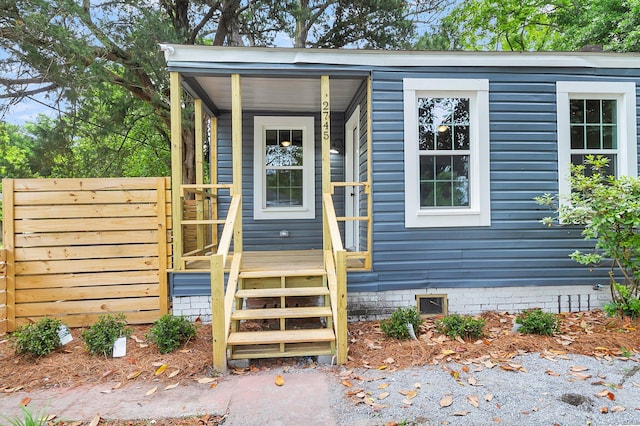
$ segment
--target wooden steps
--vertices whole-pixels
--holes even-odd
[[[274,288],[258,289],[238,290],[236,293],[236,298],[262,298],[285,297],[298,297],[321,296],[329,295],[329,290],[325,287],[298,287],[296,288]]]
[[[246,309],[235,311],[231,316],[232,321],[265,319],[284,318],[303,318],[328,317],[332,315],[331,308],[327,306],[319,306],[317,307],[302,307],[282,308],[260,309]]]
[[[252,267],[248,270],[241,268],[238,279],[238,289],[235,294],[236,308],[231,315],[231,332],[227,339],[228,359],[270,358],[298,356],[331,355],[335,353],[335,338],[329,290],[326,286],[326,270],[317,267],[278,269],[266,265],[260,269]]]
[[[228,345],[246,345],[269,344],[276,342],[281,343],[299,343],[330,342],[335,338],[333,331],[325,328],[319,329],[284,330],[251,332],[234,332],[229,335],[228,340]]]

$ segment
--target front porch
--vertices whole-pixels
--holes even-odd
[[[370,80],[367,75],[330,77],[329,73],[273,70],[273,76],[246,70],[243,75],[219,70],[203,71],[203,63],[198,58],[193,70],[181,56],[180,67],[172,68],[172,53],[167,53],[171,76],[172,114],[172,160],[173,276],[185,280],[207,273],[210,283],[214,345],[213,354],[215,368],[224,371],[228,359],[313,355],[335,355],[337,363],[347,362],[347,271],[369,270],[371,266]],[[194,111],[196,183],[182,183],[184,156],[183,134],[184,106],[183,88],[192,97]],[[317,147],[319,162],[313,159]],[[311,117],[302,124],[301,116]],[[336,90],[335,102],[330,94]],[[336,156],[336,147],[343,152]]]

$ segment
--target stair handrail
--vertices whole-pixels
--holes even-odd
[[[237,244],[236,238],[240,237],[236,231],[236,223],[242,219],[241,194],[233,194],[219,243],[217,252],[211,256],[210,262],[212,305],[213,362],[216,369],[221,372],[226,372],[227,364],[226,352],[235,292],[236,292],[241,261],[241,243]],[[234,245],[234,253],[225,293],[224,276],[225,267],[232,241]]]
[[[325,267],[327,274],[327,284],[329,288],[334,332],[336,337],[336,355],[338,364],[344,364],[347,360],[347,307],[346,284],[346,250],[344,249],[339,229],[332,197],[330,193],[323,193],[323,201],[325,236],[324,257]]]

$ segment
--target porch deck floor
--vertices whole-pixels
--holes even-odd
[[[322,250],[289,250],[285,251],[245,251],[242,255],[242,271],[259,271],[263,272],[280,271],[289,271],[313,269],[320,269],[324,268]],[[205,260],[192,261],[187,263],[187,271],[209,271],[209,262]],[[347,269],[357,269],[362,268],[362,261],[358,259],[347,259]],[[232,256],[231,253],[227,258],[226,271],[230,268]]]

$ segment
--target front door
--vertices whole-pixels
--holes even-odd
[[[358,106],[347,121],[345,128],[345,182],[360,182],[359,163],[360,128],[359,123],[360,107]],[[358,220],[347,220],[345,223],[345,248],[350,251],[360,251],[360,225]],[[360,193],[361,187],[357,186],[347,186],[345,189],[345,217],[354,217],[359,216],[359,211]]]

